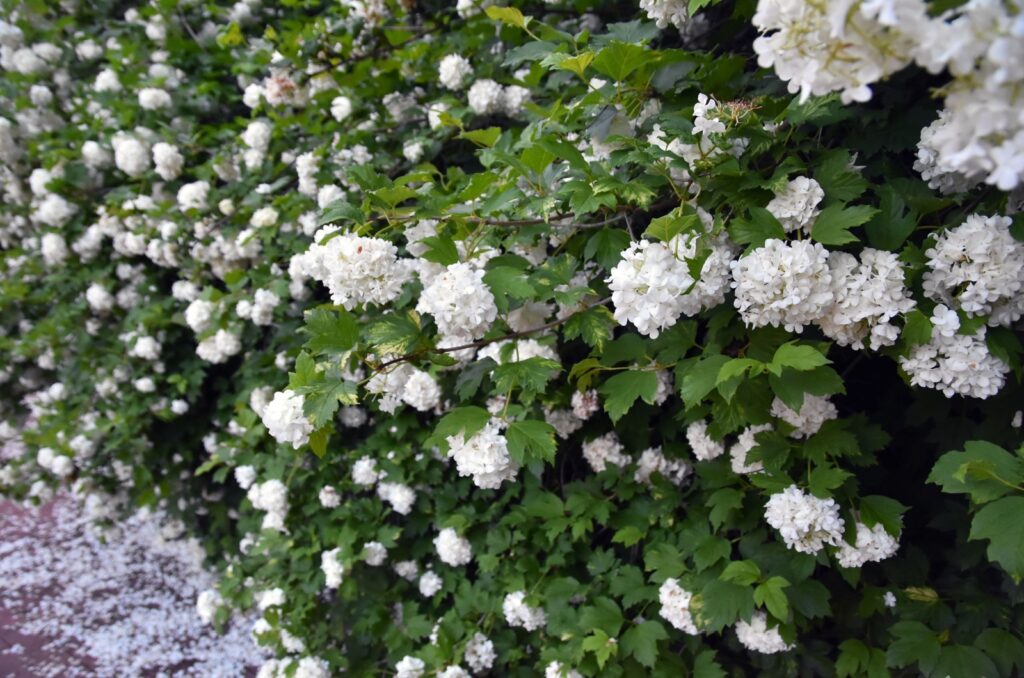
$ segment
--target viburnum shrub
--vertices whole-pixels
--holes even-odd
[[[273,655],[259,675],[616,676],[837,675],[1013,676],[1024,670],[1024,473],[1020,333],[1024,302],[1024,9],[1014,0],[806,0],[555,0],[500,6],[487,0],[247,0],[236,3],[5,0],[0,32],[0,271],[4,437],[24,453],[4,461],[0,484],[8,495],[40,501],[67,484],[100,521],[136,504],[157,507],[201,537],[222,580],[196,602],[199,616],[219,626],[237,609],[258,610],[253,637]]]

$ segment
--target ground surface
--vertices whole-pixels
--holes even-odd
[[[234,677],[247,675],[262,660],[248,633],[249,624],[239,623],[220,636],[200,622],[193,607],[197,594],[212,583],[211,575],[203,570],[197,544],[174,534],[151,516],[136,513],[103,539],[88,523],[73,499],[60,497],[40,508],[27,509],[8,502],[0,502],[0,676],[82,677],[171,676]]]

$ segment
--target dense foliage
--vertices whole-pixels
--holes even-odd
[[[26,455],[3,462],[0,490],[37,501],[66,483],[98,521],[132,505],[159,505],[203,540],[221,584],[200,596],[196,612],[215,625],[251,605],[263,612],[253,637],[275,655],[261,676],[426,675],[833,675],[1011,676],[1024,669],[1024,488],[1020,324],[1024,299],[1024,15],[1013,0],[923,3],[918,0],[690,0],[493,2],[476,0],[247,0],[236,3],[5,0],[0,32],[0,297],[4,438],[21,438]]]

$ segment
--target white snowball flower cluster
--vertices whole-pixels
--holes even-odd
[[[195,299],[189,304],[184,313],[185,321],[192,330],[197,333],[204,332],[209,328],[212,317],[216,309],[216,304],[207,300]]]
[[[664,329],[673,326],[681,315],[691,316],[722,303],[729,288],[729,268],[733,258],[733,251],[726,238],[718,238],[711,245],[711,253],[703,263],[699,279],[695,285],[686,262],[697,257],[702,238],[696,234],[681,234],[664,243],[643,240],[635,242],[623,252],[621,261],[613,268],[607,281],[612,292],[615,319],[621,326],[632,322],[641,334],[654,338]]]
[[[756,434],[767,431],[773,428],[769,423],[747,427],[741,432],[736,442],[729,448],[731,467],[734,473],[741,474],[757,473],[763,470],[763,464],[760,460],[748,463],[747,457],[750,451],[757,447]]]
[[[155,338],[148,336],[142,336],[137,338],[129,352],[130,356],[150,361],[154,361],[158,360],[161,352],[161,345]]]
[[[321,568],[325,576],[326,583],[326,587],[330,589],[337,589],[342,583],[344,568],[339,559],[341,549],[338,547],[321,553]]]
[[[461,536],[452,528],[443,528],[433,540],[439,559],[450,566],[457,567],[468,564],[472,559],[472,548],[470,542]]]
[[[678,581],[672,577],[664,581],[659,590],[660,615],[674,627],[679,630],[690,635],[698,635],[699,631],[696,625],[690,609],[693,594],[680,587]]]
[[[836,553],[837,561],[842,567],[851,568],[860,567],[868,562],[878,562],[893,556],[899,550],[899,543],[898,539],[889,534],[881,524],[877,524],[872,528],[858,521],[855,525],[856,535],[856,543],[852,546],[845,541],[841,543]]]
[[[660,447],[655,447],[644,450],[637,461],[637,466],[634,476],[634,481],[649,485],[651,476],[656,473],[679,487],[692,471],[691,466],[683,460],[666,458]]]
[[[768,628],[766,612],[756,611],[749,622],[742,620],[738,621],[735,626],[736,635],[740,643],[749,650],[764,654],[772,654],[789,651],[795,648],[795,644],[787,644],[782,637],[778,628]]]
[[[250,465],[242,465],[234,468],[234,477],[239,486],[244,490],[248,490],[256,480],[257,474],[256,469]]]
[[[387,560],[387,549],[382,543],[374,541],[366,542],[363,546],[363,559],[368,565],[376,567],[381,565]]]
[[[860,254],[860,262],[851,254],[843,252],[831,252],[828,261],[832,279],[833,302],[816,322],[825,334],[841,345],[861,349],[866,340],[873,351],[894,344],[899,336],[899,328],[890,322],[913,309],[916,305],[905,285],[903,269],[897,254],[865,247]]]
[[[64,239],[60,234],[54,233],[45,233],[41,239],[40,246],[40,251],[47,266],[54,267],[58,266],[64,262],[70,253]]]
[[[544,627],[547,621],[546,613],[542,608],[532,607],[525,602],[526,595],[525,591],[517,591],[505,595],[502,608],[507,623],[513,627],[520,627],[531,632]]]
[[[818,432],[823,424],[838,417],[838,411],[835,405],[826,397],[805,394],[802,406],[798,412],[793,410],[780,399],[776,397],[771,406],[771,416],[778,417],[795,428],[790,434],[794,439],[807,438]]]
[[[769,525],[779,531],[788,548],[804,553],[813,554],[821,550],[825,544],[839,546],[842,541],[844,522],[839,513],[839,508],[834,499],[820,499],[804,492],[795,485],[791,485],[781,492],[771,495],[766,505],[765,518]]]
[[[312,245],[303,258],[309,267],[308,274],[321,282],[328,288],[333,302],[351,310],[357,305],[366,303],[385,304],[394,300],[401,292],[402,287],[411,275],[411,268],[397,257],[397,248],[389,242],[378,238],[360,236],[352,234],[336,234],[330,229],[322,229],[315,235],[316,244]]]
[[[166,181],[172,181],[180,176],[184,165],[184,157],[180,152],[176,146],[163,142],[157,142],[152,149],[152,154],[156,172]]]
[[[583,675],[573,668],[565,666],[557,661],[553,661],[545,667],[544,678],[583,678]]]
[[[819,212],[817,206],[824,197],[824,191],[818,182],[813,179],[803,176],[790,180],[782,190],[776,192],[774,197],[768,204],[766,208],[782,225],[787,232],[801,231],[809,236],[813,224]]]
[[[457,91],[461,89],[465,86],[467,79],[471,77],[473,73],[473,69],[469,61],[460,55],[456,54],[449,54],[442,58],[438,66],[440,84],[447,89]]]
[[[483,280],[484,271],[475,268],[467,263],[457,263],[449,266],[424,289],[416,307],[418,312],[432,315],[441,334],[446,337],[465,340],[470,342],[483,336],[497,317],[497,309],[493,295]]]
[[[777,239],[767,239],[763,245],[742,258],[732,262],[733,286],[735,290],[735,305],[745,323],[750,327],[760,327],[768,325],[784,327],[787,331],[798,332],[821,316],[833,301],[832,280],[828,262],[829,253],[821,244],[808,241],[785,242]]]
[[[395,665],[395,678],[421,678],[425,672],[425,665],[424,661],[418,658],[410,656],[405,656]]]
[[[484,672],[491,669],[497,657],[493,642],[481,633],[477,631],[467,644],[464,653],[464,660],[469,666],[470,671],[475,674]]]
[[[583,391],[574,391],[571,400],[572,412],[576,418],[582,421],[586,421],[601,409],[600,399],[597,391],[593,389]]]
[[[622,467],[627,465],[631,461],[629,455],[624,452],[623,446],[613,431],[591,440],[582,443],[582,454],[595,473],[603,472],[609,464]]]
[[[913,347],[909,355],[899,357],[900,367],[907,373],[913,386],[932,388],[942,391],[947,398],[957,395],[985,399],[999,392],[1004,385],[1009,366],[990,352],[985,339],[987,330],[983,327],[971,335],[957,334],[960,323],[955,313],[940,304],[935,308],[932,318],[933,331],[931,339],[926,343]]]
[[[468,93],[468,102],[471,109],[479,115],[485,115],[497,113],[502,109],[503,99],[503,87],[492,79],[481,79],[474,82]]]
[[[689,3],[684,0],[640,0],[639,6],[647,15],[650,20],[655,21],[658,27],[663,29],[672,24],[681,31],[685,29],[690,19],[688,8]]]
[[[275,393],[273,398],[263,411],[261,419],[271,436],[281,444],[290,444],[295,450],[307,444],[314,427],[312,423],[303,411],[304,403],[304,396],[289,389]]]
[[[271,529],[281,532],[286,532],[285,521],[289,506],[286,486],[279,480],[273,479],[264,482],[253,484],[247,492],[247,497],[255,508],[266,512],[263,522],[263,529]]]
[[[211,363],[218,364],[227,361],[230,357],[239,353],[242,347],[239,337],[235,334],[224,329],[219,329],[214,334],[199,342],[196,352],[199,357]]]
[[[711,438],[707,431],[707,423],[704,419],[695,421],[688,425],[686,432],[687,441],[696,458],[701,461],[706,461],[714,459],[725,453],[725,447],[722,443]]]
[[[212,624],[215,618],[217,611],[224,603],[223,599],[218,591],[209,589],[201,592],[197,597],[196,606],[197,615],[204,624]]]
[[[429,598],[435,595],[443,586],[443,579],[431,570],[427,570],[419,579],[418,587],[420,592],[424,597]]]
[[[478,359],[490,358],[499,364],[524,361],[536,357],[548,359],[557,362],[561,362],[555,349],[534,339],[523,339],[521,340],[504,340],[490,344],[480,350],[477,355]],[[508,346],[512,346],[507,359],[502,358]]]
[[[111,144],[114,150],[114,159],[116,167],[130,177],[135,178],[139,177],[146,173],[151,167],[150,149],[146,144],[133,136],[125,134],[118,134],[113,137]]]
[[[408,515],[411,511],[416,498],[415,490],[404,484],[391,482],[380,482],[377,488],[377,493],[380,499],[390,504],[393,510],[402,515]]]
[[[41,447],[37,453],[36,460],[40,467],[48,471],[61,478],[69,476],[74,471],[74,465],[72,459],[64,454],[60,454],[49,447]]]
[[[462,433],[446,437],[449,445],[448,457],[455,460],[457,472],[462,476],[472,476],[475,486],[485,489],[497,489],[505,481],[511,481],[515,479],[519,469],[518,464],[511,459],[506,438],[501,434],[497,425],[489,423],[483,429],[466,439]]]
[[[431,410],[439,404],[442,395],[440,386],[430,374],[403,362],[395,367],[375,373],[366,384],[367,393],[383,396],[378,400],[378,406],[382,412],[393,413],[402,402],[422,412]]]
[[[453,665],[445,668],[437,674],[438,678],[470,678],[471,674],[464,669],[457,665]]]
[[[182,211],[191,209],[200,210],[205,210],[207,207],[207,202],[210,189],[210,184],[206,181],[197,181],[184,184],[180,187],[176,195],[177,204]]]
[[[165,90],[158,88],[147,87],[138,91],[138,102],[141,108],[148,110],[156,110],[172,106],[172,99],[169,93]]]
[[[971,316],[988,315],[990,325],[1009,326],[1024,314],[1024,245],[1010,234],[1011,218],[1003,216],[984,217],[972,213],[961,225],[943,232],[936,237],[934,245],[926,251],[928,269],[923,275],[923,290],[929,298],[951,307],[959,308]]]
[[[352,479],[355,484],[365,487],[373,486],[378,481],[380,474],[376,467],[376,461],[368,456],[363,456],[354,463],[352,469]]]
[[[350,116],[353,110],[353,106],[351,98],[341,95],[334,98],[331,102],[330,110],[332,116],[337,122],[341,122]]]

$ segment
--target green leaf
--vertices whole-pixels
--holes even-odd
[[[588,240],[584,249],[584,256],[588,259],[595,259],[603,268],[612,269],[620,260],[621,252],[630,245],[630,236],[626,231],[607,228],[602,228],[592,235]]]
[[[618,647],[618,643],[606,633],[599,629],[594,629],[591,634],[584,639],[581,645],[582,649],[586,652],[593,653],[598,664],[599,668],[603,669],[611,655],[617,653]]]
[[[525,17],[520,10],[513,7],[503,7],[489,6],[484,9],[487,17],[524,30],[533,19],[530,17]]]
[[[781,375],[783,366],[800,371],[809,371],[832,363],[822,353],[810,346],[792,341],[781,345],[776,351],[771,362],[766,368],[776,375]]]
[[[523,271],[508,266],[497,266],[485,272],[484,281],[490,288],[494,295],[496,304],[501,312],[507,312],[509,305],[508,298],[519,299],[527,299],[535,295],[536,291]]]
[[[545,392],[548,382],[561,370],[561,365],[557,362],[547,358],[533,357],[523,360],[516,360],[514,353],[507,362],[494,368],[492,372],[492,377],[499,392],[508,393],[515,388],[521,390],[524,400],[530,401],[539,394]]]
[[[819,582],[812,579],[807,579],[791,586],[788,591],[788,599],[794,610],[808,618],[827,618],[831,613],[829,602],[830,594],[827,588]]]
[[[1008,631],[996,628],[989,628],[982,631],[974,641],[974,646],[984,651],[997,666],[1001,676],[1009,676],[1014,675],[1015,668],[1018,673],[1024,669],[1024,643]]]
[[[624,82],[630,74],[649,60],[654,54],[640,45],[613,40],[600,51],[592,63],[593,68],[599,72],[610,77],[617,82]]]
[[[542,60],[542,65],[559,70],[567,70],[576,74],[582,79],[586,80],[585,71],[588,66],[593,62],[595,55],[592,51],[586,50],[574,56],[562,53],[551,53]]]
[[[727,356],[722,354],[713,354],[702,358],[683,373],[681,389],[681,394],[687,410],[699,404],[715,389],[718,375],[723,365],[731,359]]]
[[[753,591],[750,587],[716,579],[704,586],[696,600],[691,602],[691,609],[695,609],[695,615],[698,627],[707,632],[717,632],[733,624],[740,618],[749,619],[754,611]]]
[[[716,657],[714,651],[710,650],[705,650],[696,656],[693,666],[693,678],[726,678],[727,674],[716,661]]]
[[[781,224],[767,209],[760,207],[749,207],[750,219],[737,218],[733,220],[727,229],[731,239],[738,244],[750,246],[754,248],[761,247],[767,239],[785,240],[786,236],[785,230]]]
[[[653,620],[647,620],[628,628],[621,638],[621,644],[623,651],[632,656],[642,665],[652,669],[655,665],[658,657],[657,641],[668,639],[668,635],[661,623]]]
[[[354,405],[358,403],[356,384],[349,381],[339,380],[331,382],[324,382],[298,389],[298,392],[304,394],[304,412],[318,428],[331,421],[341,404]]]
[[[812,227],[811,234],[812,239],[824,245],[840,245],[858,241],[858,237],[850,233],[850,229],[865,223],[869,220],[879,211],[875,208],[867,206],[844,207],[838,203],[827,207],[819,214]]]
[[[612,539],[612,543],[620,543],[627,548],[641,541],[646,534],[634,525],[628,525],[614,532]]]
[[[556,449],[555,434],[554,428],[546,422],[535,420],[514,421],[507,427],[506,434],[510,455],[520,463],[534,459],[538,459],[548,463],[553,463]]]
[[[318,458],[322,458],[326,455],[327,445],[333,426],[325,426],[314,431],[309,438],[309,444],[312,451]]]
[[[850,202],[860,196],[867,189],[868,183],[858,170],[851,169],[853,160],[849,151],[842,149],[833,149],[826,152],[815,169],[814,178],[823,188],[828,201]]]
[[[722,366],[716,378],[716,386],[733,379],[745,375],[749,370],[752,375],[762,372],[762,362],[748,358],[735,358],[730,360]]]
[[[725,523],[732,511],[741,507],[743,500],[743,495],[742,491],[732,488],[722,488],[717,490],[708,497],[706,504],[710,509],[708,516],[713,527],[716,531]]]
[[[655,573],[652,578],[659,583],[665,579],[679,577],[686,569],[683,560],[683,556],[676,547],[665,542],[660,542],[646,547],[644,553],[644,567],[646,571]]]
[[[502,130],[498,127],[492,127],[485,129],[464,131],[459,134],[458,138],[466,139],[482,147],[490,148],[495,146],[498,140],[501,136]]]
[[[319,308],[306,313],[303,331],[310,336],[304,347],[315,353],[338,354],[344,353],[353,348],[359,337],[359,327],[354,315],[343,309],[332,310]]]
[[[974,647],[963,645],[948,645],[941,648],[938,661],[933,670],[934,675],[949,678],[997,678],[1000,674],[998,668],[986,654]]]
[[[922,672],[926,674],[930,673],[939,657],[940,649],[939,641],[935,633],[921,622],[913,621],[902,621],[895,624],[889,629],[895,640],[888,647],[886,654],[888,665],[903,668],[918,662]]]
[[[667,243],[673,238],[681,233],[693,231],[702,226],[697,214],[681,214],[676,209],[668,214],[653,219],[645,230],[643,235],[650,239],[654,239]]]
[[[832,496],[832,490],[841,486],[852,474],[836,467],[828,465],[817,466],[810,471],[808,475],[808,486],[812,494],[821,498],[827,498]]]
[[[563,325],[563,337],[567,340],[580,338],[588,345],[598,352],[603,351],[606,343],[611,337],[616,323],[610,310],[604,306],[597,306],[574,314]]]
[[[326,207],[320,216],[317,222],[317,226],[321,226],[338,221],[349,221],[357,223],[361,223],[365,220],[365,216],[361,209],[344,200],[339,200],[332,203]]]
[[[791,585],[784,577],[774,576],[756,587],[754,591],[754,604],[764,606],[777,620],[784,621],[789,617],[789,605],[787,597],[783,590]]]
[[[584,628],[600,630],[604,632],[610,637],[617,637],[624,621],[620,608],[615,601],[610,598],[601,596],[593,599],[593,604],[582,608],[580,614],[580,625]]]
[[[990,542],[987,550],[988,560],[998,563],[1018,585],[1024,575],[1024,522],[1021,518],[1024,514],[1024,496],[1013,496],[999,499],[981,508],[974,517],[968,537],[973,540],[986,539]]]
[[[906,212],[904,200],[892,186],[885,184],[875,188],[880,197],[880,210],[874,217],[865,224],[865,229],[870,245],[876,248],[891,251],[898,251],[916,227],[917,220],[914,214]]]
[[[466,401],[473,397],[479,389],[483,381],[492,371],[497,364],[492,358],[484,358],[476,361],[460,371],[456,378],[455,389],[458,398],[462,401]]]
[[[410,311],[402,315],[396,314],[386,315],[367,327],[367,341],[379,355],[386,355],[390,354],[403,355],[409,352],[417,343],[420,337],[420,331],[419,316]]]
[[[769,375],[769,383],[773,392],[788,406],[795,411],[799,411],[803,404],[805,393],[822,396],[845,393],[845,387],[839,375],[833,368],[825,366],[806,371],[800,371],[790,368],[783,369],[781,375]]]
[[[658,386],[658,380],[655,371],[637,371],[631,370],[618,373],[609,379],[600,387],[600,391],[603,395],[603,406],[613,421],[617,421],[630,409],[637,398],[641,398],[646,402],[652,405]]]
[[[289,388],[296,391],[301,388],[315,383],[323,379],[322,375],[316,371],[316,366],[315,362],[307,352],[302,351],[296,359],[294,372],[289,373]]]
[[[421,259],[447,266],[459,262],[459,254],[454,240],[449,235],[439,235],[437,236],[430,236],[422,239],[418,242],[427,248],[420,256]]]
[[[887,532],[893,535],[899,535],[902,529],[902,514],[907,511],[908,507],[895,500],[888,497],[877,495],[861,496],[859,508],[862,522],[870,528],[877,524],[881,524]]]
[[[884,652],[877,648],[870,648],[858,639],[849,639],[840,644],[840,655],[835,665],[837,678],[845,678],[849,676],[860,676],[865,675],[871,678],[887,678],[890,674],[885,665],[886,658]]]
[[[484,428],[491,416],[487,410],[476,406],[467,406],[453,409],[440,419],[434,430],[432,438],[436,440],[443,441],[449,436],[461,434],[467,439],[471,437]]]
[[[1013,491],[1014,487],[1024,485],[1024,460],[987,441],[967,441],[964,451],[948,452],[937,461],[928,477],[928,482],[940,485],[945,493],[968,493],[972,500],[978,504],[988,502],[1003,496]]]
[[[908,347],[924,344],[931,340],[932,332],[932,325],[930,319],[923,313],[915,308],[904,315],[905,324],[900,336],[903,343]]]
[[[754,583],[760,579],[761,575],[761,570],[755,562],[750,560],[745,560],[741,561],[735,561],[728,564],[719,576],[722,581],[731,581],[743,585],[749,585]]]
[[[712,535],[708,535],[699,542],[693,554],[693,560],[699,572],[707,569],[721,560],[727,559],[731,556],[732,548],[730,542],[726,539]]]

